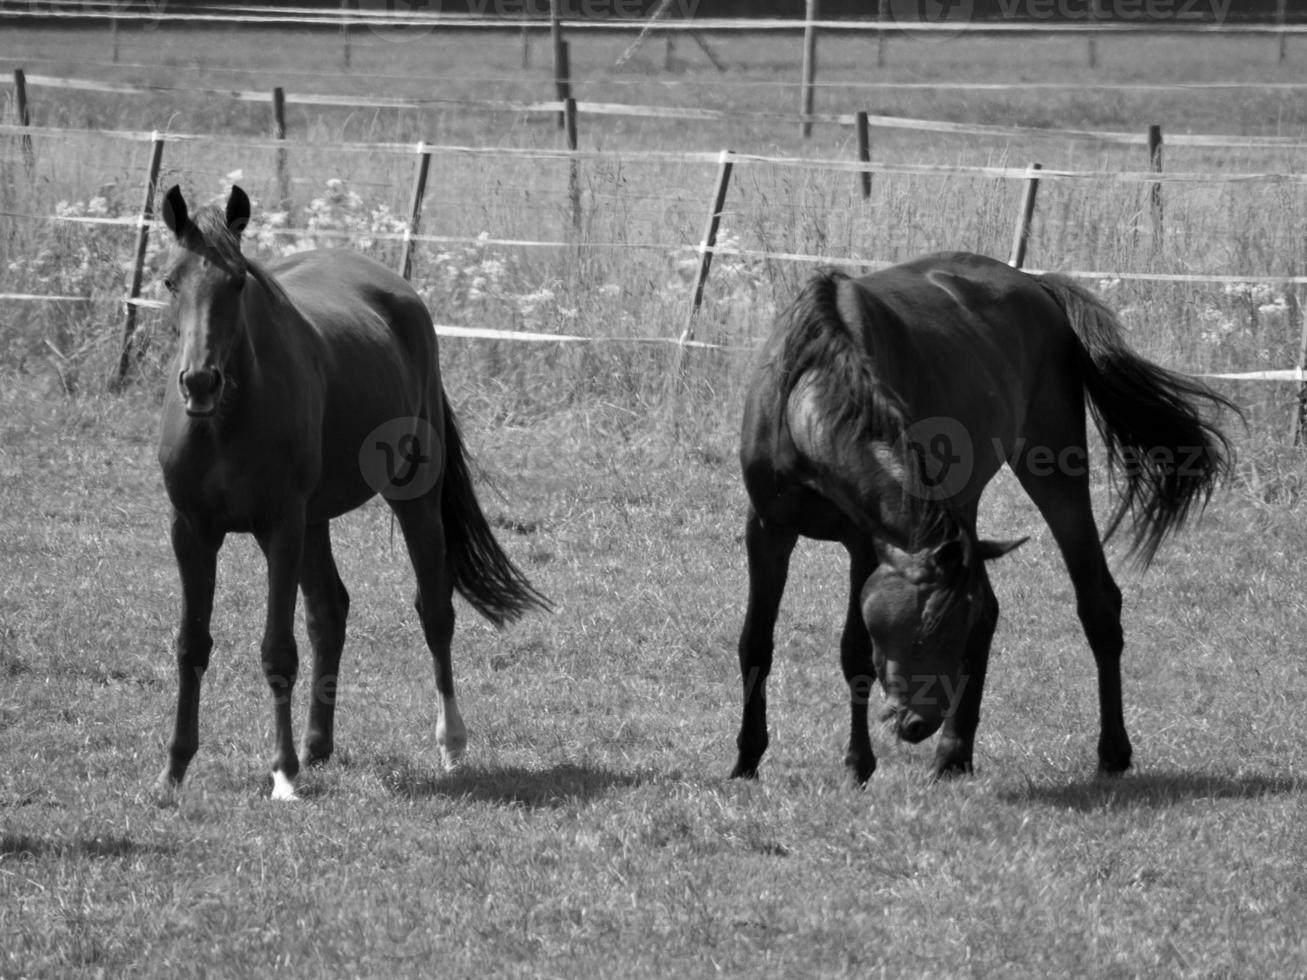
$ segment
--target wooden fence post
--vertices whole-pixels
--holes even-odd
[[[1279,35],[1278,58],[1279,63],[1283,64],[1287,60],[1288,48],[1288,34],[1283,30],[1287,21],[1287,4],[1286,0],[1277,0],[1276,19],[1277,23],[1282,29]]]
[[[1041,163],[1030,163],[1029,169],[1032,173],[1026,182],[1017,223],[1015,227],[1010,255],[1009,264],[1015,268],[1022,268],[1025,260],[1028,240],[1034,211],[1039,179],[1035,172],[1041,169]]]
[[[30,126],[30,114],[27,99],[26,83],[24,70],[16,67],[13,72],[15,95],[15,107],[18,125],[26,128]],[[25,165],[29,171],[33,168],[35,161],[32,139],[30,135],[24,134],[20,139],[20,143]]]
[[[556,89],[558,101],[565,103],[572,97],[570,85],[570,53],[568,41],[561,41],[556,51],[557,57],[556,66]],[[566,111],[565,110],[558,115],[559,129],[566,129],[567,123]]]
[[[1303,445],[1305,427],[1307,427],[1307,374],[1303,374],[1307,366],[1307,321],[1304,317],[1301,288],[1298,284],[1289,284],[1286,290],[1286,298],[1290,325],[1297,325],[1299,329],[1299,341],[1296,365],[1298,373],[1298,390],[1294,403],[1290,429],[1291,444],[1296,447]]]
[[[1160,182],[1155,182],[1150,185],[1149,195],[1150,203],[1150,212],[1154,249],[1158,248],[1162,245],[1164,227],[1163,222],[1162,186]],[[1149,126],[1147,140],[1150,170],[1159,174],[1162,170],[1162,135],[1160,125],[1154,124]]]
[[[688,344],[694,339],[694,319],[701,305],[715,247],[722,213],[733,167],[732,151],[723,148],[719,157],[719,168],[711,206],[699,248],[700,260],[696,272],[691,302],[683,329],[678,338],[667,386],[668,405],[672,413],[673,424],[677,422],[678,414],[676,410],[679,383],[682,377],[688,352]]]
[[[419,162],[409,209],[409,220],[404,233],[400,269],[402,277],[406,280],[410,279],[412,270],[413,238],[419,231],[431,154],[424,141],[419,141],[415,149],[419,156]]]
[[[579,162],[575,154],[578,147],[577,105],[575,99],[570,96],[564,100],[564,114],[566,122],[566,137],[567,147],[573,154],[569,162],[569,199],[573,231],[579,231],[581,224],[581,192],[579,180]]]
[[[557,100],[561,102],[570,96],[570,71],[569,56],[566,43],[563,39],[561,17],[559,7],[560,0],[550,0],[550,24]],[[558,125],[561,130],[567,124],[561,111],[558,117]]]
[[[865,166],[870,163],[870,147],[868,113],[862,109],[856,113],[855,122],[858,161]],[[869,199],[871,191],[872,176],[870,169],[863,169],[859,174],[861,193],[863,199]]]
[[[816,54],[817,34],[815,22],[819,15],[819,0],[806,0],[806,13],[803,46],[801,95],[802,135],[805,139],[811,136],[812,129],[812,117],[814,106],[814,84],[816,69]]]
[[[119,390],[125,383],[134,358],[132,353],[137,323],[137,309],[148,246],[150,224],[153,218],[155,199],[165,137],[156,131],[151,136],[151,149],[140,219],[137,233],[133,266],[129,282],[122,347],[117,372],[109,387]]]
[[[119,44],[119,20],[117,16],[111,16],[110,20],[111,28],[111,59],[113,64],[118,64],[120,59]]]
[[[722,213],[733,167],[733,158],[731,150],[725,149],[720,152],[718,174],[712,203],[699,249],[700,259],[696,272],[691,303],[683,330],[679,338],[679,355],[683,357],[684,345],[694,338],[694,319],[701,306],[704,292],[711,265]]]
[[[287,151],[279,147],[276,152],[276,169],[280,199],[280,209],[287,212],[288,216],[293,206],[289,173]],[[279,141],[284,141],[286,137],[285,110],[285,97],[283,88],[279,86],[272,89],[273,130],[273,138]]]
[[[350,70],[352,60],[350,26],[348,18],[348,12],[351,7],[351,0],[340,0],[340,9],[342,13],[341,28],[343,51],[343,66],[346,70]]]
[[[887,53],[887,33],[883,30],[877,30],[877,68],[885,66]],[[888,9],[888,0],[879,0],[878,4],[877,19],[879,23],[883,24],[887,21]]]

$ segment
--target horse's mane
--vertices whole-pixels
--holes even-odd
[[[918,455],[908,450],[905,435],[912,422],[905,401],[882,374],[881,365],[892,364],[899,355],[893,348],[893,334],[876,328],[880,320],[893,314],[879,304],[842,271],[825,268],[814,275],[781,318],[786,332],[778,357],[782,406],[786,403],[805,373],[816,372],[828,382],[815,387],[817,403],[831,427],[832,437],[852,444],[846,458],[868,456],[871,441],[881,442],[893,447],[900,465],[901,505],[909,533],[909,548],[951,534],[955,525],[950,515],[929,490]]]
[[[279,304],[290,303],[279,282],[262,264],[242,252],[241,237],[229,227],[224,210],[214,205],[206,205],[198,210],[191,218],[185,233],[184,244],[189,248],[205,251],[232,275],[240,278],[251,277],[268,293],[270,299]]]

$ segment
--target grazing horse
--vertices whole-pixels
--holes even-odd
[[[1238,408],[1200,383],[1150,364],[1127,348],[1116,316],[1093,294],[1062,275],[1029,275],[988,257],[941,252],[856,279],[833,271],[818,273],[778,321],[761,354],[746,397],[740,458],[750,503],[745,534],[749,576],[748,606],[738,648],[744,698],[734,777],[754,777],[768,743],[765,684],[772,663],[775,625],[792,551],[799,536],[841,542],[851,559],[849,602],[839,651],[852,705],[846,767],[863,784],[877,765],[866,725],[868,697],[879,678],[900,738],[917,743],[943,727],[932,768],[938,776],[970,771],[987,662],[999,609],[985,565],[1021,543],[980,541],[975,524],[981,492],[1005,461],[1039,509],[1058,544],[1075,590],[1078,614],[1096,661],[1101,724],[1098,752],[1101,769],[1114,774],[1129,768],[1132,750],[1123,719],[1121,595],[1107,564],[1091,508],[1085,402],[1097,425],[1121,500],[1108,524],[1108,538],[1128,515],[1135,525],[1131,553],[1145,567],[1164,538],[1204,505],[1231,462],[1230,444],[1200,409]]]
[[[294,798],[294,779],[301,765],[324,761],[332,754],[335,698],[349,599],[333,559],[328,522],[382,492],[400,525],[417,580],[416,606],[433,660],[440,699],[435,737],[446,765],[455,765],[465,748],[466,732],[455,697],[450,655],[454,588],[496,626],[548,604],[498,546],[475,497],[461,436],[441,384],[436,336],[429,313],[409,283],[366,256],[343,250],[301,252],[264,267],[242,254],[240,236],[250,216],[250,199],[234,186],[224,210],[207,206],[191,216],[178,186],[163,199],[163,219],[175,237],[166,280],[179,333],[179,354],[163,403],[159,459],[172,508],[171,538],[182,584],[182,614],[176,645],[179,685],[174,734],[157,789],[167,798],[178,788],[197,749],[200,688],[213,645],[210,630],[218,552],[227,532],[252,532],[267,560],[268,603],[260,654],[274,705],[276,747],[272,767],[274,799]],[[308,727],[297,758],[292,732],[291,697],[299,668],[294,623],[297,588],[303,592],[314,665]]]

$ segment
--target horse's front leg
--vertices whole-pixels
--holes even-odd
[[[941,689],[940,694],[947,698],[944,726],[936,749],[933,771],[938,778],[972,772],[975,735],[979,724],[980,710],[993,636],[998,622],[999,604],[986,575],[981,596],[979,615],[969,634],[956,690]]]
[[[864,785],[876,768],[876,760],[869,736],[867,717],[869,704],[876,677],[872,654],[873,645],[865,623],[861,606],[862,588],[878,564],[874,549],[850,545],[850,588],[848,608],[840,644],[841,664],[850,695],[850,731],[844,764],[858,786]]]
[[[171,539],[181,579],[182,593],[182,611],[175,649],[178,674],[178,692],[173,736],[170,743],[168,763],[156,781],[156,790],[162,800],[170,800],[179,787],[198,748],[198,711],[202,679],[208,667],[213,644],[210,628],[216,579],[217,556],[223,540],[222,533],[207,531],[194,525],[174,509],[171,530]]]
[[[262,668],[272,696],[275,726],[275,748],[272,767],[274,799],[295,799],[294,780],[300,768],[294,746],[291,715],[291,701],[298,670],[298,657],[294,631],[294,618],[305,532],[304,510],[302,502],[277,520],[264,523],[254,531],[266,559],[268,571],[268,603],[261,652]]]
[[[758,765],[768,745],[765,684],[772,665],[775,625],[788,574],[789,561],[798,536],[766,525],[751,506],[745,532],[749,579],[749,589],[746,616],[739,643],[739,660],[743,690],[743,715],[737,740],[738,756],[730,777],[756,778]]]

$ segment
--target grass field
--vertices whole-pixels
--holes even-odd
[[[138,385],[108,396],[127,237],[120,231],[6,218],[0,245],[5,290],[91,290],[92,310],[11,307],[0,315],[0,976],[531,976],[1296,977],[1307,954],[1307,666],[1300,637],[1307,622],[1307,519],[1301,451],[1286,445],[1293,386],[1227,386],[1249,412],[1236,479],[1145,574],[1117,569],[1125,596],[1126,710],[1137,767],[1120,780],[1095,777],[1096,681],[1067,580],[1047,530],[1009,478],[996,480],[981,514],[987,537],[1033,537],[992,571],[1002,608],[973,777],[937,785],[925,778],[932,749],[874,735],[881,765],[864,793],[845,785],[841,763],[847,708],[836,652],[846,570],[838,548],[801,544],[782,615],[771,692],[772,745],[756,785],[728,781],[740,698],[734,647],[743,611],[742,496],[735,459],[740,381],[749,351],[808,268],[773,260],[724,262],[712,281],[699,331],[735,349],[693,357],[670,425],[666,350],[645,346],[528,347],[462,341],[443,344],[448,387],[489,483],[480,494],[506,548],[559,608],[497,634],[462,605],[453,659],[472,739],[466,768],[448,775],[437,767],[434,680],[410,601],[412,573],[379,502],[338,521],[336,552],[353,599],[334,761],[304,775],[298,805],[268,800],[271,713],[257,658],[265,572],[252,540],[231,539],[223,553],[199,753],[178,806],[157,808],[148,789],[163,762],[175,690],[171,647],[179,598],[153,441],[168,326],[156,319]],[[582,134],[614,155],[587,168],[583,248],[550,251],[458,244],[421,253],[418,280],[440,321],[618,336],[675,336],[685,321],[684,244],[698,238],[712,169],[651,164],[652,147],[848,155],[847,135],[825,130],[804,147],[792,125],[745,118],[725,131],[609,121]],[[252,35],[221,45],[177,31],[123,37],[122,65],[107,64],[104,32],[27,32],[0,39],[1,67],[199,86],[268,87],[304,74],[304,90],[422,91],[540,98],[548,66],[521,69],[518,41],[355,46],[352,78],[338,71],[339,39]],[[1154,249],[1140,226],[1141,188],[1048,185],[1031,257],[1039,265],[1266,275],[1300,272],[1304,200],[1294,186],[1167,185],[1167,239]],[[960,245],[1005,254],[1018,187],[887,178],[864,205],[847,176],[745,169],[732,193],[728,229],[745,247],[891,258]],[[886,68],[861,67],[850,41],[822,47],[829,80],[976,79],[1301,80],[1307,50],[1276,66],[1272,43],[1214,39],[1203,49],[1100,44],[1098,70],[1084,68],[1082,46],[894,45]],[[554,126],[459,112],[354,114],[324,111],[294,116],[315,147],[292,149],[299,225],[376,228],[381,205],[402,213],[412,161],[331,153],[330,139],[448,138],[487,146],[559,145]],[[1283,368],[1296,358],[1297,330],[1286,294],[1220,287],[1101,283],[1142,351],[1184,370]],[[1178,131],[1305,135],[1300,98],[1266,92],[1110,93],[904,93],[897,112],[943,118],[1140,129],[1165,108]],[[565,173],[553,164],[448,156],[427,208],[427,229],[471,239],[566,236]],[[602,74],[625,44],[612,38],[574,46],[573,63],[632,100],[773,110],[794,105],[792,45],[719,46],[735,68],[721,78],[682,43],[679,70],[663,73],[658,45],[628,75]],[[8,213],[131,213],[139,193],[139,145],[39,139],[34,175],[8,140],[0,189]],[[267,128],[253,107],[173,96],[131,101],[41,90],[38,124],[153,128],[255,134]],[[218,143],[169,149],[168,172],[201,198],[216,196],[237,168],[258,202],[274,200],[272,158]],[[897,136],[881,147],[889,159],[1024,163],[1036,147]],[[1232,172],[1296,169],[1293,154],[1196,153],[1167,167]],[[1044,164],[1120,167],[1119,151],[1056,145]],[[831,112],[865,104],[853,87],[821,93]],[[336,177],[360,200],[324,189]]]

